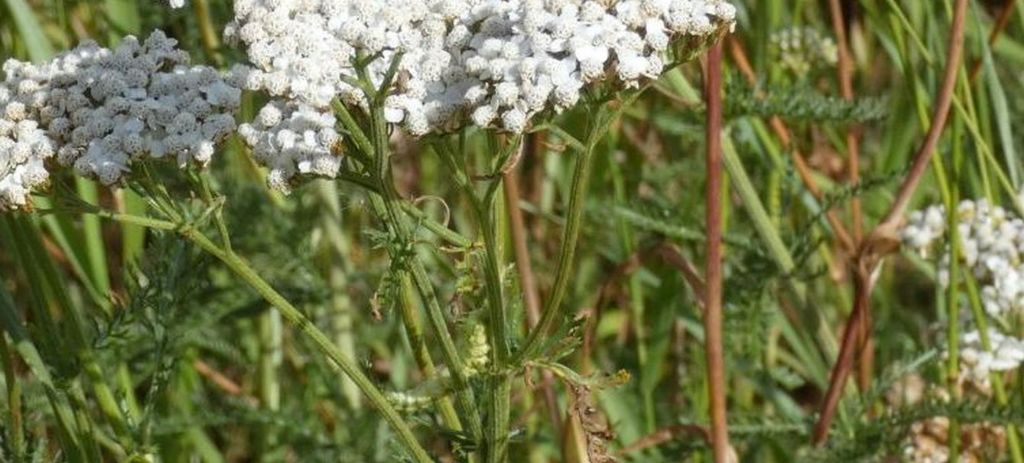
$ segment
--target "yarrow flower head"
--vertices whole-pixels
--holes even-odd
[[[1006,321],[1024,315],[1024,236],[1024,221],[1001,207],[990,205],[987,200],[963,200],[956,209],[955,224],[959,242],[959,252],[956,257],[981,285],[981,297],[985,312],[996,321],[995,326],[1013,326]],[[969,389],[987,395],[991,394],[990,374],[1018,369],[1024,361],[1024,339],[989,327],[986,331],[971,330],[960,336],[959,357],[960,373],[956,383],[960,390]],[[943,206],[932,206],[910,214],[908,223],[902,232],[905,245],[923,254],[948,234],[949,219]],[[939,260],[938,280],[944,287],[957,275],[950,275],[950,252],[948,242]],[[964,323],[968,320],[954,320],[947,323]]]
[[[203,166],[211,159],[216,144],[235,130],[234,111],[239,107],[240,89],[230,84],[214,69],[202,66],[188,66],[188,54],[176,48],[176,42],[157,30],[142,43],[130,35],[114,50],[103,48],[92,42],[86,42],[46,63],[37,65],[9,59],[4,65],[5,85],[9,90],[3,126],[18,123],[17,140],[23,144],[32,141],[34,160],[48,159],[55,152],[59,164],[74,167],[79,174],[95,178],[108,185],[120,182],[136,160],[173,157],[181,165]],[[7,164],[39,166],[39,162],[28,163],[25,156],[18,156]],[[31,137],[37,131],[45,132],[46,144]]]
[[[0,212],[29,206],[30,193],[47,182],[49,176],[44,163],[55,154],[54,143],[34,120],[27,119],[27,110],[25,104],[13,98],[12,91],[0,82]]]
[[[961,261],[970,270],[981,285],[981,295],[986,312],[992,316],[1024,316],[1024,220],[1001,207],[990,205],[986,199],[976,201],[964,200],[957,207],[957,219]],[[908,223],[903,231],[903,241],[907,246],[925,254],[947,232],[945,207],[933,206],[910,214]],[[939,281],[945,286],[949,281],[949,256],[947,251],[939,259]]]
[[[986,392],[990,386],[990,373],[995,372],[1004,372],[1018,369],[1024,361],[1024,340],[1010,336],[1006,336],[993,329],[989,329],[988,336],[991,349],[987,350],[983,348],[981,340],[981,333],[977,331],[968,332],[961,336],[960,358],[961,380],[967,381]]]
[[[335,177],[340,170],[342,158],[335,152],[341,136],[335,131],[336,120],[333,113],[304,104],[294,104],[280,100],[274,100],[262,108],[253,123],[240,125],[239,132],[242,138],[252,149],[255,159],[269,167],[268,184],[273,188],[286,192],[291,190],[290,181],[297,175],[310,176]]]
[[[625,87],[637,87],[641,80],[658,76],[664,70],[666,54],[675,40],[684,37],[704,37],[732,24],[736,10],[723,0],[620,0],[612,3],[592,0],[414,0],[397,3],[357,0],[236,0],[235,19],[224,32],[227,40],[244,46],[253,69],[237,74],[248,89],[267,91],[277,101],[271,105],[327,111],[336,97],[349,106],[369,110],[369,98],[356,82],[363,81],[377,87],[383,85],[397,59],[397,73],[383,103],[386,122],[399,125],[415,136],[456,130],[467,125],[495,127],[518,134],[528,129],[531,118],[544,111],[558,113],[576,105],[585,86],[610,81]],[[301,173],[297,165],[289,171]]]

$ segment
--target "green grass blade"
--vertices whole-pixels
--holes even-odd
[[[43,29],[37,19],[35,14],[25,0],[5,0],[7,8],[19,33],[24,41],[25,46],[30,58],[34,61],[42,61],[54,55],[54,50],[51,44],[43,32]]]

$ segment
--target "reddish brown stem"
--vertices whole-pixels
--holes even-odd
[[[213,368],[202,360],[197,359],[193,361],[193,366],[197,373],[208,380],[218,388],[229,395],[241,397],[248,403],[252,405],[258,404],[259,400],[252,396],[245,394],[242,388],[235,382],[219,371]]]
[[[994,45],[995,41],[1008,25],[1017,4],[1018,0],[1008,0],[997,17],[990,31],[988,38],[989,45]],[[969,81],[973,83],[977,78],[980,73],[983,64],[981,60],[976,60],[969,74]]]
[[[862,320],[859,325],[861,327],[857,351],[859,352],[858,361],[858,386],[861,391],[865,391],[870,387],[873,375],[874,355],[874,348],[873,341],[871,337],[872,329],[872,322],[870,310],[866,310],[861,314]]]
[[[722,180],[721,138],[722,115],[721,87],[722,43],[719,39],[708,52],[705,94],[707,106],[706,139],[707,150],[706,155],[707,178],[706,183],[706,230],[707,242],[704,326],[705,332],[705,346],[710,404],[712,446],[716,463],[727,463],[730,449],[726,418],[726,387],[722,335],[722,198],[721,194]]]
[[[691,436],[698,437],[706,441],[709,439],[709,433],[707,429],[698,425],[686,424],[679,424],[659,429],[653,433],[640,438],[616,452],[616,455],[621,457],[663,444],[677,438],[684,436]]]
[[[871,288],[870,277],[883,257],[895,250],[896,234],[899,222],[930,161],[948,118],[963,48],[964,34],[964,23],[968,4],[967,0],[956,0],[947,54],[946,66],[930,128],[922,145],[916,153],[909,173],[901,185],[893,204],[883,220],[859,246],[854,265],[854,277],[855,293],[854,306],[845,328],[838,358],[832,370],[829,385],[819,418],[813,433],[813,443],[818,446],[825,442],[842,392],[852,367],[853,354],[856,349],[858,333],[869,329],[870,293]]]
[[[935,150],[936,146],[945,126],[950,110],[963,48],[964,36],[964,25],[968,0],[956,0],[951,35],[948,48],[946,67],[932,119],[932,124],[922,145],[916,153],[909,173],[900,187],[893,203],[882,222],[876,227],[876,231],[892,232],[905,212],[913,194],[921,180]]]
[[[769,118],[769,124],[782,144],[790,150],[795,168],[801,180],[807,189],[817,201],[822,202],[824,195],[814,178],[810,167],[800,152],[792,142],[792,137],[784,122],[778,117]],[[730,52],[734,63],[750,84],[756,83],[757,77],[741,44],[736,39],[730,38]],[[855,249],[849,233],[834,211],[828,210],[825,216],[840,247],[847,250]]]
[[[657,247],[656,251],[664,262],[680,271],[684,279],[691,288],[698,303],[700,310],[704,310],[703,304],[706,298],[706,285],[700,276],[695,266],[687,259],[682,254],[676,246],[668,243],[664,243]]]
[[[814,445],[820,445],[825,442],[840,398],[851,370],[853,358],[862,324],[866,319],[861,315],[869,310],[870,284],[870,275],[865,268],[858,268],[854,275],[855,296],[853,310],[848,319],[842,338],[839,355],[831,372],[829,384],[818,421],[814,429],[812,440]]]
[[[854,97],[853,82],[854,64],[851,54],[842,7],[839,0],[829,0],[829,6],[833,31],[836,37],[838,52],[838,78],[841,96],[845,101],[853,101]],[[857,333],[858,359],[858,384],[863,391],[870,383],[873,354],[872,349],[869,311],[864,311],[860,314],[859,329]],[[856,185],[860,180],[860,157],[859,140],[855,126],[850,125],[846,132],[847,167],[849,184]],[[854,248],[858,247],[863,238],[863,217],[860,196],[854,195],[850,203],[852,221],[853,243]]]
[[[853,86],[853,79],[854,65],[849,47],[842,7],[839,0],[830,0],[829,5],[834,33],[836,37],[838,52],[838,78],[841,95],[845,101],[852,101],[854,97]],[[854,128],[851,124],[847,129],[846,140],[848,177],[851,184],[859,183],[859,141]],[[851,208],[853,236],[854,244],[857,245],[861,239],[863,230],[861,204],[859,197],[855,196],[851,200]]]

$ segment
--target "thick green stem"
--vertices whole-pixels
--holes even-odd
[[[237,255],[220,247],[203,234],[189,225],[157,219],[122,214],[96,209],[88,211],[105,218],[156,229],[175,232],[219,260],[280,312],[282,317],[309,339],[331,360],[330,364],[348,376],[396,433],[399,440],[406,448],[413,460],[419,463],[432,462],[431,458],[419,443],[411,429],[382,393],[352,360],[345,356],[335,344],[301,312],[257,274],[253,268]]]
[[[417,306],[415,301],[414,288],[410,276],[406,273],[401,276],[401,311],[403,323],[417,364],[427,380],[437,378],[438,373],[425,339],[421,322],[416,310]],[[436,402],[437,409],[446,425],[453,430],[461,431],[463,428],[451,400],[447,397],[443,397]]]
[[[474,195],[474,210],[484,239],[485,253],[485,284],[489,308],[489,339],[494,369],[497,373],[490,377],[490,397],[488,415],[489,421],[485,461],[495,463],[506,461],[509,429],[511,378],[507,368],[510,353],[509,336],[507,332],[508,316],[503,302],[502,287],[499,270],[496,228],[490,219],[489,208],[484,202]]]
[[[472,436],[476,439],[482,435],[482,426],[479,413],[468,382],[468,376],[448,327],[447,322],[432,283],[423,264],[413,256],[406,263],[414,285],[427,309],[428,320],[437,338],[440,342],[442,355],[449,369],[456,388],[456,397],[468,419],[467,425]],[[379,218],[387,223],[400,247],[411,248],[413,241],[412,232],[401,210],[401,199],[394,187],[390,166],[390,149],[387,126],[380,109],[371,111],[372,132],[371,137],[374,153],[374,172],[380,188],[379,194],[370,194],[371,205]]]
[[[16,375],[15,366],[15,358],[10,349],[5,334],[0,333],[0,361],[3,365],[6,389],[6,394],[8,410],[7,422],[9,433],[10,448],[16,461],[21,461],[25,454],[25,446],[22,410],[22,394],[21,385]]]
[[[380,412],[396,433],[398,438],[417,462],[432,462],[431,458],[419,443],[408,425],[391,405],[382,393],[351,359],[347,358],[327,336],[320,330],[304,315],[265,281],[245,262],[235,254],[224,250],[198,231],[188,227],[183,227],[178,230],[181,235],[218,259],[262,296],[265,300],[278,309],[284,319],[313,341],[316,346],[331,359],[332,363],[349,377],[366,396],[372,406]],[[179,228],[175,225],[171,224],[172,228]]]
[[[552,328],[561,312],[560,307],[568,288],[568,283],[572,275],[575,254],[592,164],[594,148],[598,138],[595,128],[587,142],[586,149],[577,153],[570,192],[568,209],[563,234],[562,245],[558,260],[555,281],[545,305],[539,322],[530,333],[522,350],[518,353],[517,360],[521,361],[532,357],[540,347],[541,341]]]
[[[489,378],[488,421],[484,461],[491,463],[501,462],[507,460],[510,406],[511,378],[507,367],[510,355],[509,335],[507,331],[508,317],[505,307],[500,276],[497,231],[492,215],[494,198],[493,194],[499,184],[492,184],[487,193],[482,198],[473,187],[468,174],[450,149],[443,141],[435,145],[436,150],[448,166],[462,191],[471,201],[473,214],[484,241],[485,259],[484,271],[486,296],[488,303],[489,340],[492,366],[496,373]]]

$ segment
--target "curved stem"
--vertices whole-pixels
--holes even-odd
[[[525,343],[511,363],[520,365],[534,355],[541,346],[541,342],[553,327],[561,312],[560,307],[566,293],[569,280],[573,271],[573,264],[588,186],[594,151],[597,145],[624,110],[632,104],[648,86],[642,87],[621,93],[618,101],[603,101],[596,106],[595,114],[588,118],[589,123],[585,145],[579,146],[572,182],[562,244],[557,265],[555,282],[538,323],[530,333]]]
[[[189,225],[151,218],[112,213],[101,210],[90,211],[101,217],[151,228],[175,232],[219,260],[280,312],[283,318],[311,340],[331,361],[329,363],[348,376],[368,399],[371,405],[380,413],[396,433],[399,440],[406,448],[416,463],[427,463],[433,461],[417,440],[412,430],[387,400],[383,394],[352,360],[346,357],[335,344],[300,311],[257,274],[253,268],[236,254],[219,246],[199,231]]]
[[[563,234],[562,245],[557,263],[556,278],[549,297],[546,301],[539,320],[530,333],[526,342],[516,358],[517,363],[534,355],[539,348],[541,341],[554,325],[557,317],[561,314],[560,307],[566,292],[571,275],[583,212],[592,164],[594,148],[599,138],[596,134],[598,128],[592,128],[585,148],[577,153],[570,192],[568,208]],[[603,124],[595,124],[596,127]]]
[[[952,105],[957,76],[960,65],[964,43],[964,25],[968,4],[968,0],[956,0],[952,25],[952,31],[947,52],[947,60],[942,83],[938,95],[931,126],[923,143],[916,153],[908,176],[900,186],[894,202],[880,224],[876,227],[876,231],[883,231],[896,226],[906,209],[916,188],[923,176],[945,126]]]
[[[297,329],[312,340],[317,347],[330,358],[335,365],[350,378],[367,397],[372,406],[378,410],[392,427],[413,458],[418,462],[431,462],[432,460],[416,439],[412,431],[380,391],[352,360],[346,357],[329,338],[295,307],[275,290],[238,256],[219,247],[204,235],[191,228],[185,228],[180,231],[181,235],[221,261],[231,270],[245,281],[270,304],[277,308],[283,317]]]

